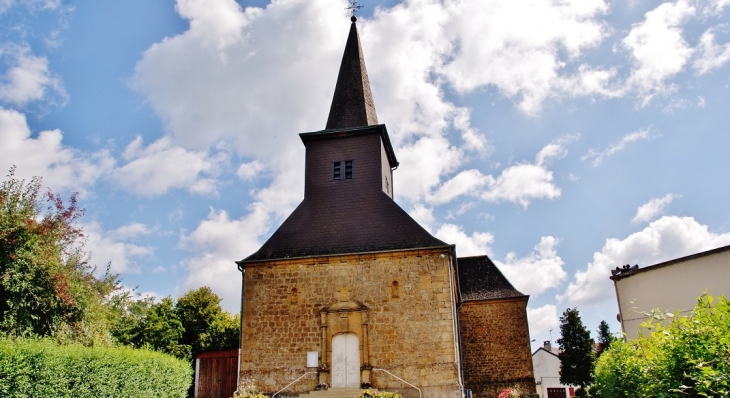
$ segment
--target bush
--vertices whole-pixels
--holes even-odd
[[[5,338],[0,340],[0,396],[8,398],[35,397],[72,397],[76,398],[119,397],[186,397],[188,389],[192,381],[192,370],[188,362],[156,352],[125,347],[101,347],[91,348],[78,345],[59,345],[51,340],[15,339]]]
[[[671,320],[666,327],[661,324],[667,319],[656,311],[651,321],[643,325],[648,331],[648,336],[627,342],[617,341],[600,357],[595,369],[595,389],[600,398],[659,397],[725,397],[730,395],[730,302],[722,296],[716,301],[712,296],[702,295],[690,316],[684,317],[668,314]]]
[[[402,398],[401,394],[391,392],[383,391],[374,391],[367,389],[362,392],[360,396],[356,397],[359,398]]]

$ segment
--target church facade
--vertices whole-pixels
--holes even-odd
[[[527,296],[517,292],[486,256],[457,259],[455,247],[432,236],[393,201],[393,171],[399,166],[385,125],[378,123],[354,17],[353,17],[325,130],[299,134],[306,149],[304,200],[257,252],[237,262],[243,279],[240,377],[253,380],[261,391],[276,392],[308,371],[317,373],[292,385],[286,391],[296,394],[317,390],[353,387],[397,391],[408,397],[418,397],[418,391],[402,381],[418,386],[423,397],[461,397],[468,388],[476,397],[495,397],[504,388],[517,387],[526,393],[535,392],[526,313]]]

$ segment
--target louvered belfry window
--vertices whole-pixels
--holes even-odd
[[[341,180],[341,162],[333,162],[333,180],[337,180],[335,181]]]
[[[345,179],[348,180],[352,179],[353,167],[353,161],[351,160],[347,160],[349,161],[345,161]]]

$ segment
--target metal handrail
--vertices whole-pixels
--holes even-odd
[[[278,394],[286,389],[290,386],[294,384],[304,377],[309,374],[318,373],[315,371],[309,371],[302,375],[292,382],[290,383],[286,386],[272,395],[271,398],[273,398]]]
[[[412,384],[395,375],[388,371],[384,369],[378,368],[373,368],[372,370],[382,371],[397,379],[406,384],[418,390],[419,394],[419,398],[422,398],[421,390],[419,388]]]

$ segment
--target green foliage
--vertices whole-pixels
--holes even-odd
[[[646,397],[730,397],[730,302],[722,296],[716,301],[712,296],[702,295],[690,316],[684,317],[669,314],[669,319],[657,311],[653,312],[651,320],[642,325],[649,334],[627,342],[615,341],[597,362],[595,373],[595,388],[601,398]]]
[[[189,292],[176,303],[172,298],[166,297],[156,304],[154,298],[137,298],[130,292],[123,291],[118,276],[110,273],[108,265],[104,275],[98,278],[83,248],[84,236],[76,221],[85,214],[78,206],[76,195],[72,195],[68,205],[50,191],[43,193],[40,177],[33,178],[29,183],[15,178],[15,169],[11,167],[7,180],[0,185],[0,298],[0,335],[15,337],[53,337],[60,343],[80,343],[87,346],[110,346],[118,343],[139,348],[145,347],[191,360],[191,352],[237,346],[240,332],[240,318],[223,311],[219,304],[221,299],[206,287]]]
[[[568,385],[574,385],[585,387],[592,383],[593,363],[593,349],[594,341],[590,337],[590,332],[584,327],[578,310],[568,308],[562,315],[560,319],[561,338],[557,340],[560,347],[560,351],[558,355],[561,362],[560,377],[560,383]]]
[[[133,299],[130,293],[116,295],[109,301],[111,320],[111,333],[118,342],[139,348],[146,347],[181,358],[190,359],[190,347],[178,343],[184,331],[183,326],[174,309],[174,300],[169,296],[162,299],[160,303],[154,303],[154,298]]]
[[[221,298],[214,293],[209,287],[202,287],[196,290],[192,290],[179,298],[175,306],[175,311],[183,325],[184,331],[179,343],[191,347],[193,353],[205,350],[238,346],[238,340],[240,336],[240,319],[239,315],[232,317],[221,309],[220,304]]]
[[[253,379],[242,379],[238,387],[237,391],[232,398],[270,398],[257,390]]]
[[[603,319],[600,324],[599,323],[597,342],[598,345],[596,353],[596,358],[599,358],[604,351],[610,346],[612,342],[616,340],[616,337],[612,335],[608,323]]]
[[[401,394],[391,392],[383,391],[374,391],[367,389],[362,392],[357,398],[402,398]]]
[[[14,336],[55,336],[61,340],[77,341],[86,344],[109,343],[103,304],[104,299],[118,287],[119,279],[107,271],[101,279],[94,276],[94,268],[88,265],[88,259],[83,250],[83,233],[76,223],[84,212],[77,205],[76,195],[71,196],[68,206],[64,204],[61,198],[51,192],[42,193],[41,179],[37,177],[27,183],[14,177],[15,168],[11,168],[7,180],[0,185],[0,298],[0,333]]]
[[[118,397],[122,398],[141,397],[186,397],[188,389],[192,381],[192,372],[189,363],[169,356],[151,351],[128,348],[97,347],[91,348],[75,344],[69,345],[61,345],[51,340],[16,339],[6,338],[0,340],[0,396],[8,398],[43,397],[72,397],[77,398]]]

